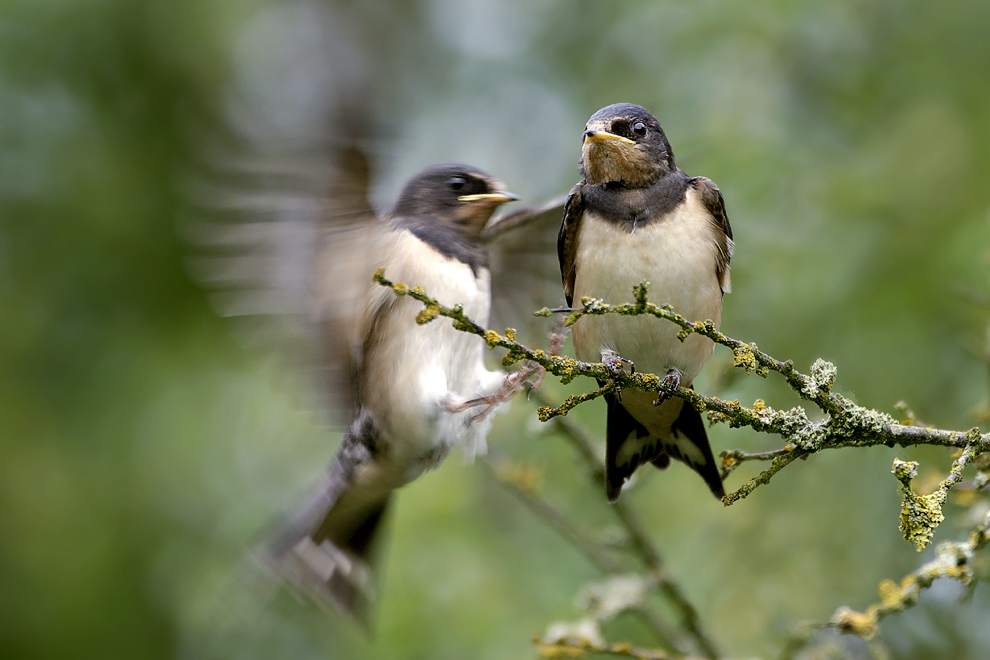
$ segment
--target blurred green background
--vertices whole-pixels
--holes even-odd
[[[269,605],[250,608],[242,553],[268,522],[287,508],[328,461],[339,438],[301,409],[277,362],[238,343],[233,322],[218,318],[186,271],[189,249],[178,228],[188,206],[184,185],[198,172],[209,119],[246,105],[268,137],[305,135],[319,125],[326,90],[361,81],[391,146],[376,162],[376,201],[387,207],[403,180],[431,161],[460,159],[490,170],[530,202],[562,194],[573,184],[583,122],[599,107],[619,100],[640,103],[659,116],[684,171],[711,177],[724,193],[738,246],[722,329],[804,369],[819,355],[839,365],[838,390],[882,411],[904,398],[927,423],[962,430],[987,419],[987,298],[990,283],[990,4],[984,0],[787,2],[635,2],[429,0],[395,3],[246,0],[5,0],[0,7],[0,650],[5,657],[139,658],[532,658],[530,639],[553,620],[577,618],[572,595],[597,574],[578,553],[529,515],[480,468],[454,459],[403,491],[398,502],[374,644],[338,617],[280,595]],[[921,459],[923,472],[946,469],[946,452],[878,449],[827,453],[787,469],[746,501],[725,510],[685,468],[645,474],[625,496],[641,510],[670,567],[728,656],[772,656],[796,622],[826,620],[839,604],[861,608],[876,600],[876,582],[899,578],[925,560],[899,537],[893,457]],[[990,658],[990,602],[984,585],[963,605],[952,587],[938,585],[915,611],[884,623],[885,637],[898,658]],[[541,432],[531,407],[518,401],[497,419],[490,446],[545,470],[545,491],[594,530],[610,523],[600,488],[589,486],[562,440]],[[731,356],[720,349],[697,387],[730,399],[788,407],[797,402],[777,381],[730,373]],[[779,439],[718,426],[710,431],[714,449],[769,450]],[[951,508],[935,541],[962,536],[965,513]],[[600,436],[602,406],[589,405],[575,415]],[[619,632],[647,646],[652,640],[631,626]],[[740,469],[727,484],[735,488],[752,470]]]

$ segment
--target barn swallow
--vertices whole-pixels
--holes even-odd
[[[520,385],[519,375],[487,370],[483,360],[485,345],[481,338],[457,330],[443,319],[421,324],[416,321],[423,304],[372,281],[379,268],[389,280],[420,287],[444,305],[462,304],[465,314],[483,326],[487,325],[491,302],[488,251],[481,232],[492,232],[494,210],[517,198],[498,180],[477,168],[453,162],[429,166],[406,183],[392,211],[379,218],[368,201],[368,166],[362,151],[346,147],[322,178],[333,183],[322,195],[290,193],[287,200],[275,200],[276,218],[265,222],[235,224],[232,238],[221,241],[228,250],[243,236],[254,243],[239,248],[240,272],[270,268],[271,274],[254,274],[269,289],[252,293],[253,297],[273,304],[278,317],[294,314],[308,345],[304,363],[318,365],[319,390],[345,430],[337,455],[296,514],[253,553],[261,563],[319,601],[329,601],[368,625],[377,587],[375,569],[384,523],[394,491],[441,463],[452,449],[458,446],[468,459],[484,451],[491,418],[479,419],[478,405],[499,403]],[[228,313],[265,313],[249,299],[243,308]],[[239,281],[214,269],[213,279]],[[295,171],[289,179],[298,188],[303,185]],[[260,209],[249,201],[251,214]]]
[[[723,294],[730,290],[729,264],[734,244],[722,194],[712,181],[703,177],[690,177],[677,167],[668,141],[656,117],[638,105],[624,103],[607,106],[592,115],[585,128],[579,170],[582,178],[567,198],[557,244],[560,269],[567,305],[588,296],[618,303],[630,298],[634,285],[649,280],[652,300],[668,305],[691,321],[710,320],[719,327]],[[685,463],[701,476],[715,496],[724,497],[724,490],[699,411],[672,395],[678,386],[690,387],[714,351],[712,340],[693,334],[680,342],[676,325],[647,316],[591,315],[578,319],[571,333],[578,360],[602,363],[616,374],[624,365],[663,376],[660,395],[632,388],[606,393],[606,495],[614,503],[624,483],[641,464],[650,463],[664,470],[673,458]]]

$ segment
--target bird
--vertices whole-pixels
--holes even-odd
[[[266,303],[278,317],[295,316],[306,348],[299,361],[317,366],[318,391],[345,431],[336,456],[294,513],[278,524],[252,552],[255,561],[319,603],[331,603],[370,629],[378,588],[383,529],[395,491],[438,465],[457,446],[468,459],[485,452],[491,418],[477,414],[505,401],[522,386],[526,371],[490,371],[484,364],[485,342],[479,337],[457,330],[446,319],[417,323],[423,304],[372,281],[379,268],[389,280],[420,288],[446,306],[461,305],[466,315],[484,327],[488,323],[491,299],[488,243],[498,232],[492,217],[497,208],[518,198],[499,180],[474,166],[449,162],[428,166],[407,181],[390,212],[377,215],[368,200],[369,172],[367,153],[346,144],[338,149],[333,166],[318,177],[333,184],[319,196],[298,179],[311,168],[295,168],[287,175],[295,188],[283,199],[265,195],[276,216],[263,222],[243,222],[244,208],[256,215],[261,211],[256,195],[233,207],[241,221],[206,243],[222,244],[235,263],[207,268],[207,278],[244,292],[243,271],[254,271],[258,291],[237,298],[228,314],[268,313]],[[284,322],[277,332],[287,335]]]
[[[642,106],[619,102],[596,111],[585,125],[578,171],[582,178],[567,196],[557,241],[558,258],[567,306],[586,297],[618,302],[629,298],[635,285],[648,280],[652,298],[693,321],[710,320],[719,327],[723,294],[730,291],[729,263],[733,252],[732,233],[720,188],[704,176],[689,177],[676,165],[670,144],[657,119]],[[684,463],[700,475],[716,497],[723,498],[725,493],[700,413],[681,398],[671,396],[678,386],[690,387],[714,351],[712,340],[694,333],[681,341],[675,324],[645,316],[632,317],[607,314],[581,316],[572,327],[572,341],[578,360],[604,364],[615,376],[627,367],[662,376],[659,394],[617,386],[604,394],[607,409],[606,422],[605,490],[609,502],[616,502],[625,482],[641,464],[651,463],[662,470],[668,467],[672,458]]]

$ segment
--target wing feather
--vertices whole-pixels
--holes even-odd
[[[583,182],[575,185],[568,196],[565,204],[563,217],[558,235],[557,248],[560,271],[567,305],[572,307],[574,293],[576,273],[575,262],[579,229],[584,209],[582,194]]]
[[[716,270],[723,294],[731,291],[729,265],[733,251],[732,230],[726,213],[724,199],[717,185],[709,179],[702,177],[695,177],[691,179],[691,183],[700,194],[702,200],[711,217],[713,227],[716,231],[718,252],[716,256]]]

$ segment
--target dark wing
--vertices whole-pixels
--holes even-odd
[[[492,219],[481,236],[488,246],[491,275],[492,307],[490,327],[499,331],[509,326],[518,329],[520,341],[541,345],[545,340],[546,320],[533,316],[533,312],[544,307],[556,307],[560,305],[560,291],[558,283],[558,272],[553,259],[555,240],[566,198],[560,197],[542,203],[513,210]]]
[[[688,403],[684,401],[679,415],[672,427],[674,438],[674,443],[664,442],[664,449],[666,453],[687,465],[697,472],[705,481],[711,491],[716,497],[721,498],[725,496],[724,488],[717,463],[712,452],[703,420],[698,410]],[[691,456],[693,452],[681,452],[681,445],[684,441],[693,444],[702,455],[703,460],[699,462]]]
[[[659,441],[650,442],[647,438],[649,433],[625,408],[613,394],[604,394],[607,406],[606,430],[605,483],[608,502],[615,502],[619,496],[624,483],[642,463],[652,461],[656,453],[656,446]],[[639,445],[643,451],[638,452],[622,461],[619,460],[620,451],[626,442]]]
[[[672,426],[672,435],[663,438],[650,435],[647,430],[632,417],[613,395],[605,395],[607,406],[606,445],[606,492],[610,502],[616,501],[626,480],[642,465],[650,463],[660,469],[667,469],[671,457],[689,466],[701,476],[716,497],[723,498],[725,494],[717,463],[711,450],[704,424],[699,412],[692,406],[679,399],[670,399],[662,405],[669,406],[680,406],[677,418]]]
[[[704,177],[693,177],[689,183],[700,193],[702,201],[710,214],[712,223],[716,231],[718,252],[717,257],[716,271],[723,293],[731,292],[731,288],[729,272],[729,264],[733,250],[732,230],[726,213],[724,199],[719,189],[714,182]]]
[[[326,600],[334,603],[369,628],[380,576],[378,569],[392,490],[386,485],[353,478],[362,466],[374,460],[373,451],[377,430],[368,415],[362,411],[349,426],[334,462],[293,516],[262,548],[261,560],[304,593],[311,595],[319,602]]]
[[[250,342],[279,352],[295,373],[305,375],[305,392],[317,392],[316,406],[330,409],[337,424],[345,423],[354,405],[361,353],[361,331],[366,300],[378,255],[372,246],[380,244],[386,228],[368,203],[369,168],[362,150],[344,143],[317,155],[288,157],[231,155],[210,161],[211,184],[198,183],[191,198],[195,216],[185,225],[196,254],[189,263],[195,277],[213,291],[212,299],[220,314],[245,318]]]
[[[573,187],[565,203],[563,217],[557,239],[557,251],[561,277],[564,289],[565,298],[568,306],[572,306],[576,278],[575,261],[580,223],[583,216],[583,200],[582,195],[583,181]]]

